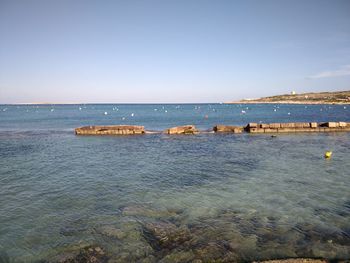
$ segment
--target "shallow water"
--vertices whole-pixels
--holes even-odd
[[[189,262],[196,259],[238,261],[287,257],[321,257],[333,259],[350,259],[350,133],[310,134],[286,134],[272,138],[268,135],[234,134],[202,134],[191,136],[150,135],[115,137],[80,137],[73,134],[74,127],[96,124],[140,124],[151,130],[161,130],[175,125],[195,124],[204,131],[216,124],[244,124],[251,122],[328,121],[350,121],[350,107],[330,105],[245,105],[200,104],[196,105],[30,105],[16,106],[0,105],[0,251],[2,259],[28,262],[40,260],[59,261],[64,256],[89,246],[98,246],[103,249],[107,258],[116,262]],[[322,154],[327,150],[333,150],[333,159],[325,160]]]

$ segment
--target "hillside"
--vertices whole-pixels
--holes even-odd
[[[295,104],[350,104],[350,91],[340,91],[338,92],[327,92],[313,93],[291,94],[279,95],[260,98],[258,99],[244,99],[237,102],[227,102],[235,104],[240,103],[272,103]]]

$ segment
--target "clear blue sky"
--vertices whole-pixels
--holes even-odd
[[[97,1],[51,0],[0,0],[0,103],[47,102],[114,102],[118,103],[159,102],[218,102],[286,93],[294,90],[298,92],[350,90],[350,0],[328,0],[258,1],[154,0]]]

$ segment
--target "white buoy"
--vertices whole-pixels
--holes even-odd
[[[108,113],[109,112],[104,112],[104,115],[107,115]]]
[[[51,109],[51,112],[55,111],[53,110],[55,109]]]
[[[122,117],[122,120],[125,120],[125,117]]]
[[[134,115],[134,113],[131,113],[131,117],[135,116]]]
[[[166,113],[169,111],[165,110],[165,114]]]
[[[274,109],[274,112],[278,111],[276,110],[278,109]]]
[[[289,113],[288,111],[288,115],[291,115],[290,111]]]
[[[241,113],[244,114],[247,112],[243,110],[242,109]]]
[[[345,109],[346,109],[346,106],[342,107]]]
[[[80,106],[79,108],[80,112],[82,109]]]

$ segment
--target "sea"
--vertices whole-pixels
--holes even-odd
[[[350,132],[279,134],[275,138],[268,134],[217,134],[210,132],[216,124],[243,125],[249,123],[350,121],[350,105],[228,104],[77,104],[73,105],[0,105],[0,262],[82,262],[91,256],[98,261],[88,262],[247,262],[262,260],[303,257],[342,260],[350,258]],[[169,127],[193,124],[204,133],[193,135],[170,135],[159,133],[130,136],[76,136],[73,128],[89,125],[116,125],[120,124],[143,125],[148,131],[161,131]],[[332,151],[332,158],[324,159],[325,151]]]

